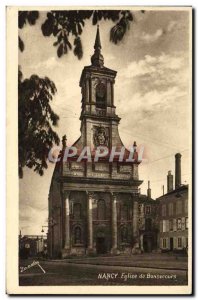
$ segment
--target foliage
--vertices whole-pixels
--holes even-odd
[[[50,105],[50,102],[57,91],[54,83],[48,77],[42,78],[36,75],[33,75],[28,79],[23,80],[21,71],[19,69],[18,84],[18,115],[19,125],[18,129],[19,149],[19,177],[23,178],[23,168],[26,166],[33,169],[33,170],[43,176],[43,172],[47,167],[47,159],[49,151],[55,142],[58,146],[59,142],[59,136],[53,131],[52,126],[56,126],[59,119],[58,115],[55,114]]]
[[[110,41],[116,44],[122,40],[130,26],[130,24],[133,20],[133,16],[131,11],[125,10],[69,10],[67,11],[51,11],[47,13],[46,18],[41,27],[42,32],[44,36],[53,36],[55,39],[53,45],[57,50],[57,56],[60,57],[65,54],[67,54],[69,50],[73,50],[74,55],[81,59],[83,55],[83,49],[82,44],[81,37],[86,20],[91,19],[94,26],[101,20],[107,20],[112,21],[116,24],[110,29]],[[24,11],[19,13],[19,29],[23,28],[25,24],[29,23],[30,25],[34,25],[39,16],[39,12],[35,11],[30,12]],[[23,42],[19,37],[19,47],[22,52],[24,50],[24,46]]]

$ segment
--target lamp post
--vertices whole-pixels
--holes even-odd
[[[46,227],[47,229],[49,226],[47,224],[46,226],[42,226],[42,228],[41,232],[44,233],[44,229],[42,229]]]

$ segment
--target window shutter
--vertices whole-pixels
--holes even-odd
[[[185,230],[185,217],[182,217],[182,230]]]

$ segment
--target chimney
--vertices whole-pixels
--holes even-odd
[[[173,190],[173,174],[172,176],[171,171],[168,171],[167,180],[167,192],[169,192]]]
[[[175,189],[176,189],[181,186],[181,155],[182,154],[178,153],[176,154],[175,155]]]
[[[148,185],[147,194],[147,198],[150,199],[151,199],[151,192],[150,185],[150,181],[148,181]]]

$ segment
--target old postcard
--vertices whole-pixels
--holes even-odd
[[[182,294],[192,294],[192,7],[107,7],[7,7],[7,294],[127,294]]]

